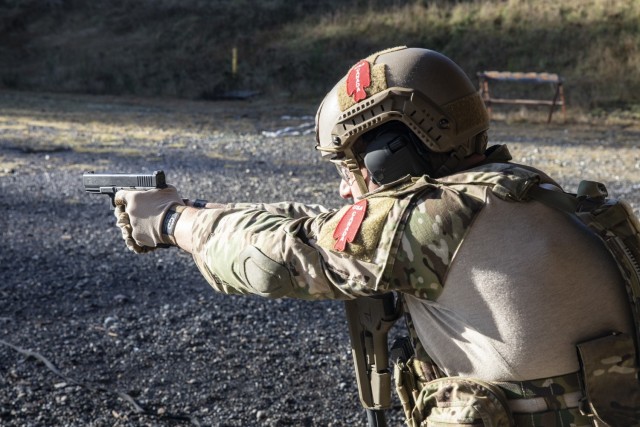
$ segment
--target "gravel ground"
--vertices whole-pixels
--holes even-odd
[[[84,194],[80,176],[86,171],[148,172],[162,168],[185,197],[199,197],[222,202],[294,200],[338,206],[335,171],[313,151],[313,135],[282,135],[274,139],[272,132],[289,127],[289,134],[305,130],[315,107],[274,100],[217,103],[0,92],[0,204],[2,235],[0,259],[0,426],[249,426],[324,426],[365,425],[365,418],[358,401],[342,303],[332,301],[313,303],[294,300],[267,301],[256,297],[230,297],[212,292],[188,256],[174,248],[140,256],[125,251],[106,197]],[[493,123],[492,142],[508,142],[515,159],[544,169],[573,191],[581,177],[606,181],[612,194],[626,198],[640,213],[640,129],[637,122],[604,126],[589,124],[508,124],[501,120]],[[388,411],[389,425],[402,425],[398,407]]]

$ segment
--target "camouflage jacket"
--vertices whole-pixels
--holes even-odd
[[[329,210],[319,206],[290,203],[270,204],[229,204],[216,209],[206,209],[199,212],[193,231],[194,260],[205,278],[217,291],[229,294],[255,294],[271,298],[292,297],[308,300],[329,299],[346,299],[397,290],[420,298],[435,299],[441,291],[448,266],[477,213],[482,209],[486,192],[490,191],[505,200],[518,200],[530,186],[540,181],[539,175],[533,171],[510,163],[490,163],[437,181],[425,176],[418,179],[407,178],[380,188],[365,197],[368,203],[365,217],[353,241],[342,251],[336,251],[334,233],[340,220],[349,213],[350,205],[338,210]],[[422,256],[422,262],[416,262],[416,256]]]

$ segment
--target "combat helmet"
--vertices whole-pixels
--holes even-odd
[[[435,51],[419,48],[408,48],[403,46],[378,52],[356,63],[323,99],[316,116],[316,147],[324,157],[328,157],[341,168],[346,168],[353,173],[363,194],[368,191],[353,145],[366,133],[388,122],[397,121],[407,126],[430,153],[447,153],[438,172],[439,176],[447,175],[456,169],[461,159],[474,153],[483,153],[486,149],[489,120],[483,100],[468,77],[460,67],[447,57]]]

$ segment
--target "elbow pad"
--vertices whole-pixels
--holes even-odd
[[[289,270],[283,265],[268,257],[255,246],[247,246],[240,254],[233,267],[234,272],[242,281],[251,293],[270,298],[277,298],[284,297],[292,291],[293,287],[293,282]]]

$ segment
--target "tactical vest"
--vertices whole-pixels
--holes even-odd
[[[570,194],[533,185],[518,197],[538,201],[578,218],[601,239],[615,260],[623,278],[634,318],[635,336],[612,331],[609,335],[576,344],[581,364],[581,372],[560,377],[521,382],[487,382],[473,378],[443,377],[437,368],[423,357],[404,359],[392,357],[396,361],[395,374],[396,387],[410,426],[563,426],[567,425],[626,426],[640,426],[640,383],[638,378],[640,331],[640,225],[627,204],[616,199],[608,199],[605,187],[599,183],[584,181],[580,184],[577,194]],[[555,388],[544,385],[557,384],[562,386]]]

